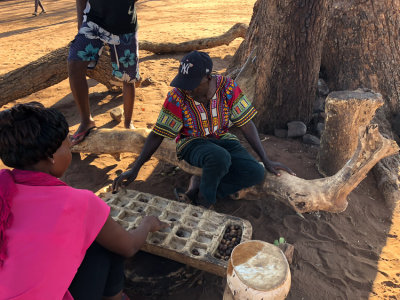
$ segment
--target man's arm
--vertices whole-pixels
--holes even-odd
[[[87,0],[76,0],[77,12],[78,30],[79,30],[82,24],[83,18],[83,12],[86,6]]]
[[[151,158],[151,157],[158,148],[164,139],[165,138],[153,132],[151,132],[147,138],[144,146],[139,156],[131,169],[119,175],[114,181],[112,185],[112,189],[114,192],[118,191],[119,187],[126,186],[135,180],[137,176],[140,169],[145,162]]]
[[[258,132],[252,120],[251,120],[244,125],[239,127],[248,142],[252,148],[257,154],[259,156],[265,167],[268,171],[280,177],[279,169],[284,170],[293,175],[296,175],[291,169],[280,163],[269,160],[266,154],[259,138]]]

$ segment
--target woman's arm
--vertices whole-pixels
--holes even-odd
[[[149,216],[144,217],[138,228],[129,232],[126,230],[109,216],[96,239],[97,242],[108,250],[126,257],[131,257],[141,248],[145,241],[149,232],[153,232],[168,227],[168,224],[160,221],[157,217]]]

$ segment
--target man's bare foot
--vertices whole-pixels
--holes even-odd
[[[198,193],[199,193],[199,189],[201,180],[201,177],[196,175],[192,175],[190,179],[189,185],[187,191],[184,193],[192,199],[195,199]]]

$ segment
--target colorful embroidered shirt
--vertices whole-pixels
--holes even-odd
[[[207,106],[196,101],[180,89],[176,88],[169,92],[165,101],[153,130],[154,133],[172,139],[176,138],[177,144],[177,153],[179,158],[179,152],[193,139],[197,138],[238,139],[234,135],[228,132],[230,122],[239,127],[244,125],[254,117],[257,112],[250,102],[242,92],[236,82],[231,79],[218,75],[216,75],[217,88],[215,94]]]

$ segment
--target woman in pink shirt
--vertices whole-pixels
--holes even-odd
[[[133,256],[143,244],[149,232],[156,231],[167,226],[155,217],[146,217],[136,230],[127,232],[109,216],[110,208],[99,198],[89,191],[74,189],[58,179],[66,170],[71,162],[70,141],[68,135],[68,125],[63,115],[54,109],[43,107],[40,103],[18,104],[10,109],[0,112],[0,157],[5,165],[15,169],[0,171],[0,299],[55,299],[122,299],[123,278],[123,257]]]

